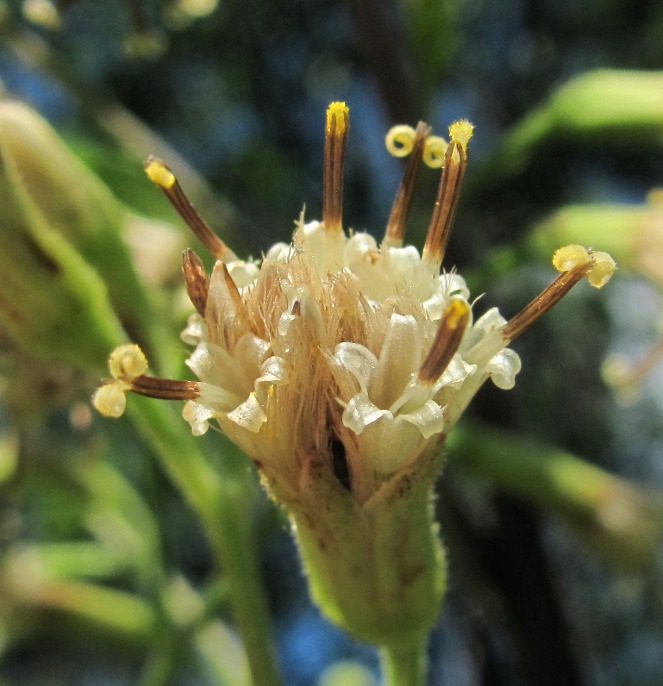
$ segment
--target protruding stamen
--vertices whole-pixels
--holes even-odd
[[[349,109],[344,102],[332,102],[327,111],[324,162],[323,197],[323,224],[327,230],[337,232],[342,231],[342,202],[344,163],[345,150],[349,128]]]
[[[126,392],[131,391],[149,397],[170,400],[195,400],[199,395],[199,383],[192,381],[185,381],[170,379],[163,379],[146,375],[147,363],[145,356],[139,347],[133,344],[119,346],[113,351],[109,359],[109,370],[113,379],[99,388],[94,395],[92,401],[94,406],[102,415],[110,417],[118,417],[122,415],[126,407]]]
[[[145,171],[150,180],[161,189],[192,231],[214,257],[225,262],[233,261],[238,258],[235,254],[214,232],[195,209],[188,199],[174,174],[164,162],[154,156],[150,156],[145,163]]]
[[[411,154],[407,164],[401,184],[396,195],[383,240],[383,245],[398,247],[402,246],[405,233],[407,220],[411,206],[416,180],[422,159],[427,138],[431,132],[431,128],[423,122],[418,123],[410,149]],[[398,148],[399,152],[406,148]]]
[[[468,159],[468,142],[472,135],[473,127],[468,121],[462,120],[449,126],[450,142],[446,150],[442,175],[439,187],[434,210],[423,251],[423,256],[430,261],[438,265],[442,263],[457,210],[463,178],[467,167]]]
[[[502,336],[506,342],[511,342],[516,338],[556,304],[580,281],[586,276],[593,287],[600,288],[606,284],[616,269],[616,265],[613,259],[605,252],[592,252],[579,245],[571,245],[560,249],[553,255],[553,265],[561,273],[553,283],[545,289],[536,297],[519,313],[506,323],[502,331]]]
[[[452,298],[445,308],[441,321],[431,348],[420,368],[418,374],[418,379],[423,383],[432,384],[436,382],[445,371],[459,347],[466,328],[470,321],[471,311],[469,304],[461,298]]]
[[[195,400],[199,395],[199,384],[193,381],[170,379],[164,379],[147,375],[142,375],[132,380],[130,386],[130,390],[141,395],[157,399],[172,400]]]
[[[182,268],[186,289],[189,297],[192,303],[200,315],[204,317],[207,301],[209,289],[209,278],[202,261],[196,253],[190,249],[185,249],[182,254]]]

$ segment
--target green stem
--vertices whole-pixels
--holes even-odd
[[[382,649],[381,658],[385,686],[425,686],[428,664],[426,646],[428,639],[424,639],[398,646],[386,647]]]

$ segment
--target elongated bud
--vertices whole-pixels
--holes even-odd
[[[195,209],[189,200],[174,174],[164,162],[155,156],[150,156],[145,163],[145,170],[149,179],[161,189],[194,234],[214,257],[225,262],[237,260],[237,256],[210,227]]]
[[[344,161],[347,138],[349,130],[349,109],[344,102],[334,102],[328,107],[325,135],[323,194],[323,223],[326,229],[333,232],[338,232],[342,230],[342,220]]]
[[[418,377],[421,382],[431,384],[436,382],[446,369],[457,351],[471,316],[471,310],[469,305],[466,301],[459,298],[453,298],[445,308],[439,327],[429,353],[419,369]]]
[[[433,263],[438,265],[442,263],[451,233],[460,197],[462,184],[468,161],[468,143],[473,134],[473,125],[465,119],[452,124],[449,128],[450,142],[445,154],[443,171],[434,210],[423,250],[423,257]]]
[[[192,303],[200,315],[204,317],[209,290],[209,279],[202,261],[195,252],[190,249],[186,249],[182,254],[182,268],[186,289],[189,297]]]

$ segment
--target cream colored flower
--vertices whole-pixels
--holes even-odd
[[[172,172],[159,160],[149,160],[147,170],[218,260],[209,280],[200,260],[189,250],[183,256],[186,287],[199,314],[193,315],[182,339],[196,347],[187,363],[200,382],[156,380],[143,374],[118,376],[96,396],[109,402],[96,404],[104,413],[117,416],[121,404],[115,396],[127,389],[159,397],[154,384],[164,383],[162,397],[187,399],[183,414],[196,435],[203,434],[213,421],[256,462],[280,500],[296,498],[301,472],[315,462],[330,465],[339,480],[364,504],[390,477],[415,464],[418,458],[448,432],[484,381],[490,378],[499,388],[512,388],[521,359],[507,345],[586,274],[597,287],[615,268],[609,256],[572,246],[555,259],[560,278],[509,323],[493,308],[474,322],[468,289],[458,273],[440,271],[467,163],[467,145],[473,129],[467,121],[450,126],[450,143],[431,137],[428,126],[400,127],[386,142],[399,153],[405,148],[411,155],[383,241],[379,244],[368,232],[346,233],[342,223],[343,160],[349,124],[348,108],[342,103],[333,103],[327,116],[323,221],[297,221],[292,243],[273,245],[261,262],[242,261],[214,234],[188,203]],[[439,192],[423,252],[402,243],[416,172],[423,158],[443,168]]]

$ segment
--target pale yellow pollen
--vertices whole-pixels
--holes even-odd
[[[449,127],[449,134],[451,141],[456,143],[464,149],[467,148],[468,142],[473,137],[474,126],[468,120],[464,119],[452,123]]]
[[[120,381],[116,381],[101,386],[95,393],[92,399],[93,406],[102,415],[107,417],[118,418],[124,413],[126,406],[126,394],[125,396],[126,387],[124,383]]]
[[[327,115],[326,127],[328,135],[333,132],[338,135],[342,135],[345,131],[348,125],[349,119],[349,109],[345,102],[333,102],[328,106]]]
[[[162,188],[169,189],[173,187],[176,181],[176,178],[170,169],[159,159],[151,157],[148,161],[145,167],[145,171],[149,179],[154,183]]]
[[[132,344],[128,344],[117,347],[111,354],[109,360],[109,370],[113,378],[124,381],[135,379],[145,373],[148,365],[146,357],[138,345]]]

